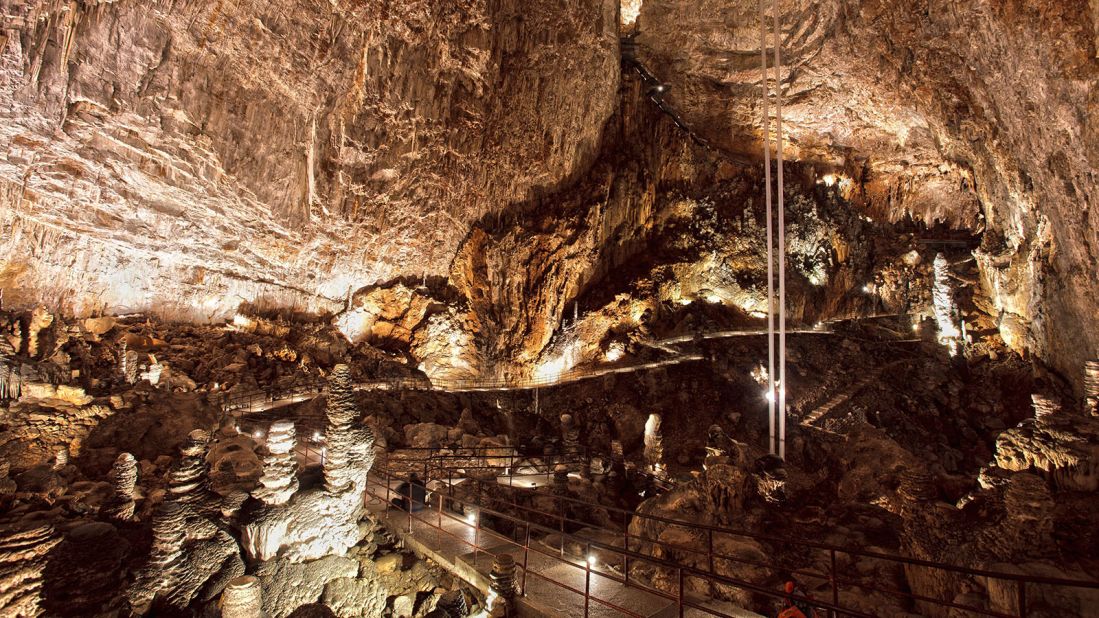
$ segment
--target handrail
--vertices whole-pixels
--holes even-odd
[[[479,529],[484,514],[524,526],[526,540],[522,545],[508,538],[509,542],[524,550],[524,567],[528,564],[527,553],[533,551],[567,565],[586,570],[589,582],[592,565],[586,562],[584,567],[564,558],[561,554],[555,556],[530,544],[530,529],[534,528],[550,534],[559,534],[563,548],[566,539],[586,546],[589,550],[593,548],[621,556],[626,567],[623,577],[617,577],[612,573],[599,572],[598,575],[615,582],[634,587],[678,603],[681,616],[683,608],[689,607],[722,618],[734,617],[689,599],[684,590],[685,575],[696,577],[772,597],[804,602],[821,609],[841,612],[845,615],[857,618],[873,618],[869,614],[803,596],[776,591],[748,581],[665,560],[637,552],[627,547],[622,548],[572,534],[492,509],[462,498],[456,498],[450,490],[445,501],[476,508],[478,513],[475,525],[447,514],[448,519]],[[675,595],[630,579],[628,567],[630,560],[654,564],[677,570],[679,593]],[[437,526],[424,517],[416,515],[408,508],[408,532],[412,531],[413,521],[420,521],[485,553],[491,553],[484,548],[472,543],[446,530],[441,524],[444,500],[439,498],[436,505],[439,521]],[[630,616],[639,615],[592,595],[589,589],[583,592],[545,575],[530,571],[534,575],[585,597],[585,616],[587,616],[587,601],[593,600]],[[387,473],[385,478],[386,494],[384,498],[368,483],[367,494],[377,499],[385,499],[386,517],[389,518],[392,477]],[[524,568],[524,583],[522,587],[525,595],[525,579],[528,569]],[[559,520],[564,521],[563,515],[556,515]]]
[[[716,559],[791,572],[829,582],[833,589],[834,602],[838,601],[838,586],[847,585],[943,607],[956,608],[999,618],[1014,618],[1025,615],[1025,586],[1030,584],[1093,589],[1099,589],[1099,582],[1095,581],[1037,576],[966,567],[873,551],[847,548],[831,544],[758,533],[743,530],[664,517],[594,503],[572,497],[554,495],[554,500],[622,515],[624,523],[632,517],[703,532],[709,540],[709,550],[682,546],[630,533],[626,524],[621,534],[627,547],[634,541],[708,556],[711,575],[715,575],[713,565]],[[914,566],[1016,583],[1020,614],[1005,614],[886,587],[881,587],[836,577],[835,566],[837,554],[878,559],[902,566]],[[829,552],[833,571],[826,575],[719,554],[713,551],[713,537],[721,534],[797,546]],[[595,524],[570,518],[563,514],[546,513],[530,507],[523,506],[513,499],[512,506],[523,512],[556,518],[560,521],[589,527]],[[529,493],[538,493],[534,489],[518,486],[511,488]],[[482,485],[488,482],[472,477],[466,477],[472,483]],[[507,487],[494,482],[492,487]]]

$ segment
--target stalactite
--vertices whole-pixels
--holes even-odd
[[[137,461],[131,453],[121,453],[111,469],[110,476],[113,492],[112,496],[104,508],[106,514],[113,519],[124,521],[133,520],[135,507],[134,496],[138,476]]]
[[[260,485],[251,495],[267,504],[274,505],[286,503],[298,489],[297,466],[294,451],[296,440],[295,426],[292,421],[283,421],[275,422],[267,432],[267,453],[264,457],[263,474],[259,481]]]
[[[343,363],[335,366],[329,379],[326,412],[327,421],[326,434],[327,450],[323,468],[326,489],[331,493],[338,493],[349,490],[352,485],[352,472],[349,468],[352,450],[354,446],[354,437],[351,426],[358,416],[358,412],[354,399],[349,367]]]

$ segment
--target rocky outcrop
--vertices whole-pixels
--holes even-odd
[[[262,601],[262,590],[259,580],[253,576],[242,576],[231,580],[225,589],[219,602],[222,618],[265,618]]]
[[[63,615],[95,615],[120,611],[123,606],[120,591],[123,579],[122,565],[129,551],[129,545],[111,524],[100,522],[80,524],[65,535],[64,539],[51,554],[45,571],[44,608],[52,614]]]
[[[1059,411],[1059,405],[1052,411],[1043,410],[1042,403],[1049,403],[1045,398],[1036,398],[1036,418],[1025,421],[1018,427],[1002,432],[996,439],[995,465],[1005,470],[1018,471],[1036,470],[1044,475],[1056,488],[1077,491],[1099,491],[1099,421],[1094,417],[1083,417]]]

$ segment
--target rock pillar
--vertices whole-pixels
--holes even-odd
[[[262,589],[258,578],[246,575],[235,578],[228,583],[219,602],[222,618],[264,618],[265,615],[262,608]]]
[[[269,505],[285,504],[298,489],[297,469],[294,451],[296,440],[295,425],[290,421],[284,420],[273,423],[267,434],[267,453],[264,457],[263,474],[259,481],[260,485],[253,493],[254,497]]]
[[[664,469],[663,456],[662,433],[661,429],[662,421],[660,414],[651,413],[645,425],[644,442],[644,457],[650,471],[655,474],[662,474]]]
[[[349,490],[353,485],[353,472],[349,467],[355,440],[351,425],[357,418],[358,412],[354,399],[349,366],[340,363],[334,368],[329,380],[326,413],[326,436],[327,448],[323,469],[326,489],[331,493],[341,493]]]
[[[121,521],[133,520],[135,507],[134,496],[138,474],[136,458],[130,453],[121,453],[112,467],[110,476],[113,492],[112,496],[104,508],[105,514],[113,519]]]

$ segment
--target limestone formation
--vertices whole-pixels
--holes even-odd
[[[183,506],[175,502],[163,502],[157,509],[152,522],[153,542],[147,562],[137,575],[128,593],[131,604],[138,608],[148,608],[159,594],[172,590],[179,582],[182,575],[184,558],[183,551],[185,536],[186,517]]]
[[[1056,414],[1061,411],[1061,407],[1060,403],[1049,397],[1039,394],[1033,394],[1032,399],[1035,419],[1040,420],[1048,420],[1051,416]]]
[[[82,523],[68,532],[63,540],[51,554],[45,573],[44,595],[45,599],[44,607],[51,614],[91,616],[108,614],[119,610],[121,605],[118,593],[124,575],[121,567],[129,552],[129,545],[112,524],[102,522]]]
[[[1084,389],[1085,391],[1085,414],[1092,416],[1099,416],[1099,360],[1089,360],[1085,365]]]
[[[0,523],[0,611],[6,615],[31,617],[42,615],[41,605],[44,571],[47,565],[47,555],[62,539],[48,523],[28,521],[9,521]]]
[[[459,590],[452,590],[446,592],[441,595],[436,604],[436,609],[445,612],[448,618],[466,618],[469,614],[467,602],[464,594]]]
[[[121,453],[116,460],[111,470],[110,477],[112,488],[112,496],[104,507],[104,511],[109,517],[122,521],[128,521],[133,519],[135,506],[134,497],[138,473],[137,461],[131,453]]]
[[[354,399],[349,366],[341,364],[334,368],[329,379],[326,412],[327,421],[325,434],[327,452],[323,467],[326,490],[336,495],[346,491],[352,486],[351,473],[349,466],[353,441],[351,425],[358,417],[358,411]]]
[[[262,600],[262,590],[259,579],[253,576],[241,576],[230,581],[223,592],[219,604],[222,618],[265,618]]]
[[[934,257],[933,311],[938,330],[938,341],[946,346],[952,355],[957,354],[961,336],[961,332],[958,327],[957,310],[954,298],[953,287],[950,280],[950,265],[945,256],[941,252]]]
[[[1005,470],[1016,471],[1039,470],[1057,488],[1079,491],[1099,491],[1099,420],[1095,417],[1081,417],[1065,413],[1047,397],[1035,396],[1035,419],[1022,422],[1020,426],[1000,433],[996,440],[995,465]]]
[[[650,471],[656,474],[662,474],[664,470],[664,462],[663,441],[661,429],[662,420],[660,415],[654,413],[649,416],[645,425],[644,436],[644,459]]]
[[[293,421],[279,421],[271,425],[267,433],[266,444],[267,453],[263,461],[263,475],[259,481],[260,485],[253,493],[254,497],[269,505],[284,504],[298,490],[297,463],[294,451],[296,444],[295,427]]]
[[[169,481],[168,485],[169,499],[192,508],[206,497],[205,484],[205,477],[207,466],[205,458],[209,441],[209,434],[202,430],[196,430],[189,433],[181,448],[181,457],[169,474]]]
[[[519,592],[516,576],[516,565],[512,555],[505,553],[501,553],[495,556],[492,569],[489,575],[491,591],[504,600],[511,602]]]
[[[69,464],[70,454],[68,446],[63,446],[56,449],[53,464],[53,470],[58,471],[62,470]]]

